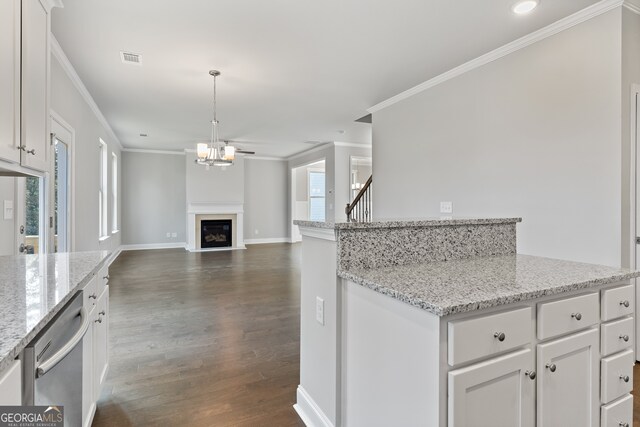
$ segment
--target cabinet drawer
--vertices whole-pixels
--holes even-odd
[[[448,362],[451,366],[525,345],[531,341],[532,331],[532,316],[530,307],[525,307],[520,309],[467,319],[448,322]]]
[[[588,294],[540,304],[538,306],[538,323],[537,336],[541,340],[575,331],[586,328],[599,322],[599,293]]]
[[[632,285],[603,290],[602,293],[602,314],[601,312],[602,321],[606,321],[628,315],[632,314],[634,310],[634,290]]]
[[[631,392],[633,384],[633,367],[634,363],[632,350],[627,350],[624,352],[616,355],[603,358],[601,362],[601,399],[602,403],[607,403],[622,396],[627,393]]]
[[[628,317],[608,323],[602,324],[601,327],[601,355],[606,356],[632,347],[633,339],[633,333],[634,327],[633,318]]]
[[[108,265],[104,265],[98,272],[95,277],[97,282],[96,289],[97,294],[99,295],[104,291],[105,287],[107,284],[109,279],[108,270]]]
[[[633,423],[633,395],[626,395],[626,396],[618,400],[607,405],[603,405],[601,408],[601,427],[632,427]]]
[[[97,300],[98,294],[96,289],[97,285],[96,277],[94,276],[85,286],[83,289],[83,306],[89,314],[95,308]]]

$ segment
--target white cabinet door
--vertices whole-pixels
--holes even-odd
[[[21,121],[22,165],[45,172],[48,168],[47,158],[49,141],[48,128],[48,86],[49,52],[48,44],[49,24],[48,10],[41,4],[40,0],[22,0],[22,76]]]
[[[104,290],[98,298],[96,309],[97,317],[94,322],[94,378],[94,397],[96,401],[98,400],[105,381],[108,369],[108,363],[109,359],[108,354],[109,349],[108,344],[109,303],[109,286],[105,286]]]
[[[16,360],[2,373],[0,373],[0,405],[5,406],[17,406],[21,405],[22,395],[22,373],[20,360]]]
[[[543,344],[537,345],[537,419],[539,427],[555,427],[559,426],[568,427],[594,427],[599,426],[599,386],[600,382],[599,333],[597,327],[583,332],[578,333]]]
[[[525,372],[534,370],[533,353],[530,349],[526,349],[463,368],[449,372],[448,377],[449,388],[448,405],[448,426],[453,427],[529,427],[534,425],[535,383]]]
[[[20,163],[20,151],[18,147],[20,143],[19,136],[20,123],[19,119],[20,99],[20,0],[1,0],[0,5],[0,159],[6,160],[16,163]]]

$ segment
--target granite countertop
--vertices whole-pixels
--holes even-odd
[[[103,265],[110,254],[107,250],[90,252],[63,253],[47,255],[0,256],[0,373],[4,370],[26,346],[64,306],[92,277]]]
[[[396,228],[413,227],[430,227],[460,225],[481,225],[492,224],[519,223],[523,219],[518,217],[510,218],[474,218],[452,217],[409,219],[384,219],[368,222],[323,222],[299,220],[294,220],[294,224],[303,227],[341,230],[358,229]]]
[[[640,273],[624,269],[532,256],[514,254],[494,257],[478,257],[466,259],[369,269],[353,269],[346,271],[338,271],[338,276],[432,313],[441,316],[487,308],[577,290],[588,289],[595,286],[627,280],[636,277],[640,277]]]

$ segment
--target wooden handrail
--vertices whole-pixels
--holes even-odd
[[[347,220],[350,221],[352,220],[351,216],[353,211],[366,194],[367,194],[366,200],[368,205],[370,202],[370,198],[367,193],[372,183],[372,175],[371,175],[360,190],[352,202],[347,204],[345,210],[347,216]],[[359,219],[366,219],[366,220],[370,219],[369,214],[370,216],[370,208],[365,213],[364,217]]]

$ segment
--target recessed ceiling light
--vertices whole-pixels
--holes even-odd
[[[538,0],[523,0],[525,1],[520,1],[515,4],[512,8],[513,12],[519,15],[530,13],[532,11],[538,6],[539,2]]]

